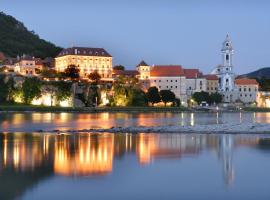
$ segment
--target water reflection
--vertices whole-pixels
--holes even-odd
[[[51,173],[66,176],[80,176],[105,175],[112,172],[114,158],[121,158],[125,154],[135,154],[140,165],[147,165],[154,163],[160,159],[181,159],[184,157],[198,156],[206,150],[217,152],[217,156],[222,163],[225,183],[231,184],[234,179],[233,156],[235,149],[243,146],[250,147],[263,147],[263,150],[270,146],[269,139],[259,136],[208,135],[178,134],[145,134],[143,133],[134,135],[130,134],[112,134],[108,133],[100,134],[93,134],[89,133],[69,135],[67,134],[56,135],[48,134],[21,134],[18,133],[14,134],[0,134],[1,170],[12,169],[23,172],[28,171],[32,171],[43,166],[46,162],[46,166],[50,165],[52,170]]]
[[[247,123],[251,123],[255,122],[260,123],[270,123],[270,113],[247,113],[243,112],[229,113],[218,113],[215,112],[211,113],[95,113],[91,114],[83,113],[1,113],[0,118],[0,132],[34,132],[38,130],[51,130],[58,129],[60,130],[75,129],[104,128],[109,128],[115,126],[163,126],[178,125],[180,126],[189,125],[193,126],[199,124],[212,124],[235,123],[240,122]]]

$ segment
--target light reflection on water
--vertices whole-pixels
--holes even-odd
[[[259,196],[263,199],[270,196],[269,190],[263,190],[262,188],[270,183],[268,172],[270,165],[269,157],[270,149],[270,136],[264,135],[209,135],[187,134],[112,134],[108,133],[98,134],[87,133],[70,135],[66,134],[57,135],[36,133],[28,134],[0,134],[0,199],[14,199],[18,197],[25,199],[71,199],[74,194],[79,199],[88,199],[92,197],[96,199],[105,199],[107,193],[111,199],[127,199],[123,197],[135,197],[142,199],[157,198],[161,193],[174,199],[179,199],[179,194],[194,200],[200,192],[208,197],[212,197],[228,199],[239,199],[239,195],[244,197],[249,193],[241,191],[247,187],[261,188]],[[115,190],[121,181],[121,180],[127,178],[121,185],[121,190]],[[173,189],[176,185],[190,192],[185,193],[177,188]],[[192,191],[197,184],[203,184],[202,188]],[[149,189],[136,196],[138,190],[144,190],[144,186]],[[137,185],[136,189],[130,190],[129,185]],[[163,183],[167,177],[171,177],[167,182]],[[89,190],[93,186],[97,190]],[[253,177],[252,182],[246,181]],[[56,185],[46,184],[52,182]],[[105,192],[100,192],[101,187]],[[197,173],[203,170],[205,173]],[[54,191],[54,187],[59,188]],[[78,190],[73,190],[75,186]],[[73,191],[72,195],[68,191]]]
[[[193,126],[197,124],[211,124],[234,123],[251,123],[255,122],[260,123],[270,123],[270,113],[219,113],[213,112],[215,113],[98,113],[94,114],[80,113],[0,113],[0,132],[32,132],[40,130],[50,131],[55,129],[60,130],[74,129],[78,130],[94,128],[110,128],[114,126],[151,126],[178,125],[180,126],[189,125]]]

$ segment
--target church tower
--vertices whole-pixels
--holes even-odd
[[[219,65],[216,70],[216,74],[219,78],[219,90],[221,93],[228,92],[232,92],[234,89],[234,82],[235,76],[233,72],[233,58],[234,50],[232,44],[232,42],[229,36],[230,35],[227,35],[225,40],[223,43],[221,51],[222,55],[222,65]]]

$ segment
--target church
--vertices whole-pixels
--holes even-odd
[[[225,40],[222,45],[221,51],[222,59],[222,64],[217,66],[212,73],[218,76],[219,82],[218,92],[223,95],[223,102],[228,103],[233,103],[237,102],[248,103],[256,102],[256,101],[259,85],[255,79],[236,79],[236,75],[233,70],[234,66],[233,65],[233,61],[234,51],[231,39],[230,39],[229,35],[227,35]]]

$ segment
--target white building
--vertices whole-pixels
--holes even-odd
[[[150,87],[156,86],[159,90],[171,90],[175,94],[177,98],[180,98],[182,105],[186,105],[187,104],[186,85],[186,78],[184,74],[184,72],[181,66],[179,65],[171,65],[167,66],[153,66],[150,71]]]
[[[247,103],[252,103],[256,102],[259,88],[259,85],[256,79],[248,79],[244,78],[242,79],[236,79],[235,82],[235,86],[237,93],[238,98],[235,100],[246,104]]]
[[[207,84],[206,79],[203,75],[203,73],[198,70],[200,69],[183,69],[184,73],[184,75],[186,78],[186,94],[190,97],[196,92],[206,91],[207,89]]]

